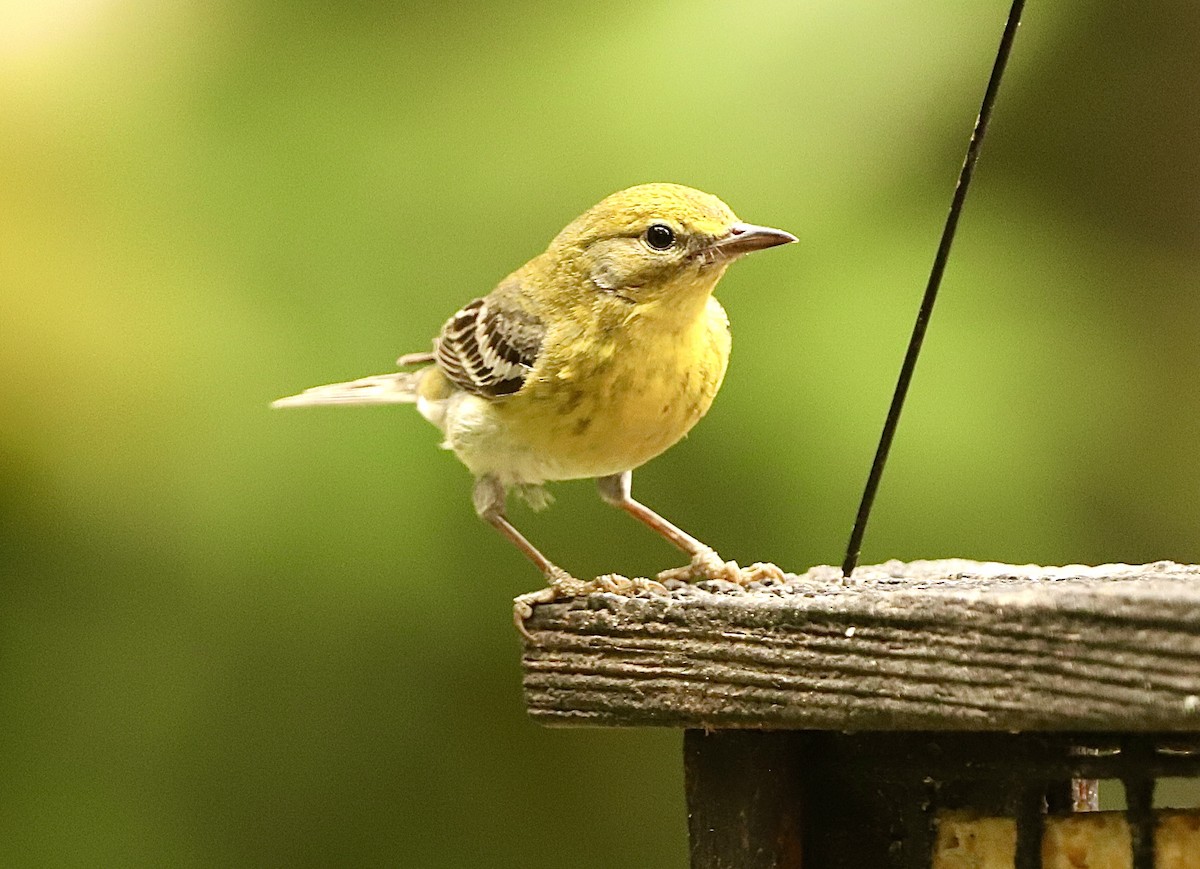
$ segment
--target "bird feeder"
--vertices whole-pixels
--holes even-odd
[[[525,693],[530,715],[546,725],[682,728],[692,869],[1111,869],[1195,869],[1200,866],[1200,811],[1155,807],[1155,784],[1161,777],[1200,777],[1200,567],[1176,564],[1043,567],[947,560],[860,567],[849,581],[828,566],[746,588],[718,581],[674,585],[669,596],[599,594],[535,608],[524,653]],[[1128,808],[1117,812],[1097,812],[1097,781],[1121,782]]]

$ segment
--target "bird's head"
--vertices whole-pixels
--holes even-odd
[[[554,240],[547,252],[551,258],[572,264],[572,271],[582,275],[589,292],[610,296],[613,300],[630,304],[703,302],[730,263],[746,253],[796,241],[795,236],[781,230],[741,222],[728,206],[717,197],[678,184],[655,183],[636,186],[614,193],[576,219]]]

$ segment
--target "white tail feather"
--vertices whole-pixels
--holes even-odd
[[[352,381],[312,387],[298,394],[282,398],[272,402],[271,407],[276,408],[327,405],[351,405],[408,404],[417,402],[416,385],[421,372],[397,372],[395,373],[370,376]]]

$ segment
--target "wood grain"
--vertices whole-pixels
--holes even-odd
[[[720,581],[673,587],[669,597],[603,594],[538,607],[527,625],[535,640],[524,648],[525,692],[529,713],[543,723],[557,725],[863,730],[1200,730],[1200,566],[1172,564],[1045,567],[946,560],[861,566],[847,584],[836,568],[824,567],[746,590]]]

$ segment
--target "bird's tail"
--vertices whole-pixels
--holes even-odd
[[[367,405],[416,403],[418,396],[417,390],[423,371],[374,375],[351,381],[312,387],[298,394],[282,398],[272,402],[271,407],[278,408],[327,405]]]

